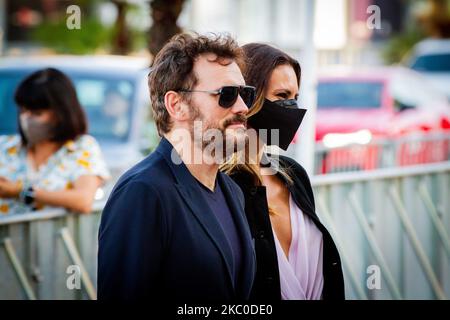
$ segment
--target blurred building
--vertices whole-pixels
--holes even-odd
[[[388,39],[405,28],[405,20],[407,16],[409,3],[401,0],[316,0],[315,32],[314,38],[318,53],[320,65],[340,63],[351,64],[381,64],[377,49]],[[280,47],[296,56],[301,55],[302,48],[306,30],[302,29],[302,22],[305,11],[305,0],[231,0],[218,2],[205,0],[188,0],[179,22],[183,28],[200,32],[214,32],[227,31],[238,38],[241,43],[256,41],[271,43]],[[379,6],[380,28],[371,29],[366,25],[372,13],[368,12],[368,8],[373,5]]]
[[[315,42],[319,52],[319,64],[347,63],[352,64],[380,63],[373,49],[381,45],[395,33],[404,29],[411,2],[396,0],[316,0]],[[194,30],[200,32],[228,32],[237,37],[241,43],[256,41],[272,43],[295,55],[300,54],[305,32],[302,24],[305,5],[305,0],[230,0],[224,1],[186,0],[178,24],[186,30]],[[66,8],[74,2],[67,0],[0,0],[0,53],[12,48],[33,48],[38,46],[32,40],[32,32],[42,23],[66,15]],[[99,0],[94,2],[84,1],[77,1],[83,4],[83,16],[87,14],[96,14],[101,21],[114,19],[115,12],[111,1]],[[373,5],[379,6],[381,20],[379,29],[368,29],[367,22],[372,14],[367,9]],[[146,28],[151,24],[150,15],[146,12],[144,16],[149,19],[128,19],[130,23]],[[149,9],[148,0],[128,0],[128,2],[139,6],[143,11]],[[101,10],[93,10],[96,5]]]

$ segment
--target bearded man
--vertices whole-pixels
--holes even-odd
[[[253,241],[245,219],[243,194],[239,187],[227,176],[217,169],[226,156],[244,147],[247,138],[246,129],[246,115],[254,100],[255,88],[246,85],[242,74],[243,54],[235,40],[228,36],[220,35],[208,36],[181,34],[171,39],[156,57],[148,79],[154,118],[162,141],[154,152],[123,175],[114,188],[103,212],[99,233],[98,274],[98,299],[151,299],[175,301],[207,301],[248,300],[254,278],[256,265]]]

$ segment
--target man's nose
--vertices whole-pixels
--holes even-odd
[[[239,94],[238,98],[235,103],[232,107],[232,112],[238,114],[236,113],[240,113],[247,114],[249,110],[248,106],[245,103],[240,95]]]

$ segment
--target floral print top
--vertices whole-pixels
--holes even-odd
[[[67,189],[71,189],[74,183],[80,176],[87,175],[94,175],[99,177],[103,180],[109,179],[110,175],[96,139],[89,135],[83,135],[75,140],[69,140],[42,165],[36,170],[28,163],[26,149],[22,147],[20,135],[14,135],[6,136],[4,135],[0,137],[0,176],[14,182],[20,182],[25,185],[32,185],[37,188],[52,191]],[[0,198],[0,218],[2,215],[23,213],[31,211],[31,208],[22,203],[16,199],[8,199]]]

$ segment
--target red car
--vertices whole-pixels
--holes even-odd
[[[316,172],[322,173],[352,169],[366,170],[381,167],[386,160],[385,148],[376,141],[400,141],[415,134],[445,133],[450,135],[450,106],[445,96],[435,91],[421,75],[414,71],[399,67],[380,67],[372,69],[358,70],[339,69],[329,70],[319,76],[316,124],[316,141],[322,153],[320,167]],[[448,138],[438,142],[421,142],[419,146],[409,143],[399,143],[394,155],[395,165],[403,165],[448,160]]]

